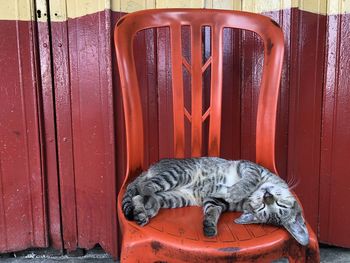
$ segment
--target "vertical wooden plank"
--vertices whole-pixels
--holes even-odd
[[[67,6],[65,1],[50,2],[53,55],[56,115],[61,197],[61,204],[64,246],[67,250],[73,250],[79,247],[88,249],[98,244],[115,257],[117,256],[116,180],[115,175],[114,111],[113,106],[111,32],[111,15],[110,10],[104,10],[103,6],[107,2],[69,2]],[[87,15],[67,20],[66,10],[71,15],[80,14],[81,8]],[[97,12],[89,14],[91,10]]]
[[[69,19],[67,24],[68,28],[69,72],[71,92],[70,96],[71,106],[74,166],[74,175],[76,202],[77,231],[78,247],[90,249],[98,242],[107,251],[113,255],[117,255],[116,200],[115,160],[114,143],[114,119],[111,63],[111,36],[110,11],[106,10],[74,19]]]
[[[276,163],[279,174],[282,178],[287,179],[288,150],[288,128],[289,106],[289,91],[291,87],[289,82],[290,76],[290,56],[291,48],[290,50],[291,38],[290,24],[291,22],[291,9],[285,9],[278,11],[274,11],[263,13],[265,15],[269,17],[278,23],[283,31],[284,35],[285,49],[284,56],[284,60],[281,79],[280,90],[278,105],[277,121],[276,126],[277,130],[276,135]]]
[[[338,16],[329,16],[327,19],[327,32],[326,39],[328,48],[326,49],[325,58],[325,82],[323,100],[322,130],[321,151],[320,174],[320,191],[319,200],[322,204],[319,209],[320,216],[319,223],[319,232],[320,240],[327,243],[331,241],[330,237],[331,233],[330,224],[331,196],[331,192],[333,188],[332,179],[333,172],[334,140],[337,115],[336,110],[337,106],[339,63],[339,45],[341,41],[340,31],[339,30],[341,26]]]
[[[173,142],[173,132],[172,94],[172,90],[171,88],[172,84],[171,65],[170,42],[170,32],[169,28],[158,28],[157,31],[157,46],[158,52],[157,61],[158,83],[158,96],[159,130],[159,158],[166,158],[173,157],[174,149],[173,144],[168,142]]]
[[[338,30],[339,40],[337,47],[338,60],[336,65],[337,71],[337,85],[335,99],[335,107],[333,112],[334,122],[333,127],[334,129],[332,151],[333,149],[332,168],[332,181],[330,185],[331,194],[329,217],[330,220],[329,225],[330,229],[329,236],[330,243],[340,246],[349,247],[350,245],[349,233],[350,229],[347,218],[349,217],[349,204],[343,201],[349,197],[350,181],[349,174],[350,170],[347,162],[350,156],[350,125],[349,121],[350,113],[349,105],[350,95],[350,80],[349,76],[350,68],[350,61],[349,57],[350,45],[350,13],[338,15],[339,19],[339,26]]]
[[[64,248],[70,251],[76,249],[78,240],[77,227],[76,200],[74,170],[73,137],[72,127],[71,96],[71,91],[69,59],[68,30],[66,8],[66,2],[62,0],[60,1],[50,1],[51,38],[52,44],[53,79],[55,102],[57,139],[58,159],[59,180],[61,203],[62,236]]]
[[[325,36],[325,27],[326,17],[324,16],[301,11],[295,9],[292,14],[291,35],[291,76],[290,103],[289,117],[288,166],[288,178],[295,177],[300,178],[300,182],[296,189],[297,194],[303,204],[306,217],[313,228],[317,230],[319,202],[318,198],[319,192],[319,175],[320,153],[321,118],[323,71]]]
[[[202,95],[202,142],[201,156],[219,156],[220,151],[220,147],[216,147],[215,152],[209,152],[209,138],[210,128],[212,116],[211,115],[212,111],[211,104],[211,95],[212,87],[216,90],[216,85],[212,83],[213,73],[214,69],[212,56],[214,51],[213,50],[213,41],[212,36],[213,26],[202,26],[201,30],[202,32]],[[215,145],[220,146],[220,141]],[[218,124],[217,128],[222,129]],[[220,133],[217,129],[217,135]]]
[[[157,57],[157,33],[156,29],[149,29],[145,34],[146,57],[147,79],[147,89],[148,95],[146,104],[148,108],[148,120],[151,124],[148,128],[148,163],[151,164],[159,160],[159,144],[158,139],[159,135],[158,118],[158,101],[157,78],[157,63],[156,65]]]
[[[263,52],[263,43],[257,35],[251,32],[246,31],[242,31],[242,50],[241,95],[241,158],[255,161],[255,149],[256,127],[257,107],[263,64],[264,55]],[[241,1],[241,7],[243,11],[256,12],[262,11],[260,8],[258,1]],[[273,3],[265,3],[266,6],[270,6]]]
[[[42,166],[41,129],[40,122],[39,93],[40,89],[36,62],[37,58],[37,53],[35,24],[31,19],[33,12],[32,6],[25,6],[29,9],[22,10],[15,2],[7,5],[0,7],[5,10],[10,7],[14,8],[16,16],[6,20],[0,20],[0,37],[5,40],[0,42],[0,60],[3,64],[0,68],[0,99],[1,103],[0,112],[0,252],[5,252],[25,249],[29,247],[44,247],[48,246],[47,233],[44,182],[44,178]],[[25,12],[30,18],[26,21],[19,21],[21,11]]]
[[[292,8],[286,8],[276,12],[271,12],[270,17],[278,22],[283,31],[284,35],[285,50],[284,57],[284,63],[283,63],[281,80],[279,100],[278,105],[277,120],[276,143],[276,164],[279,174],[283,179],[287,180],[288,154],[288,139],[289,117],[289,95],[291,87],[290,84],[291,51],[291,28]]]
[[[42,161],[42,140],[41,133],[40,106],[38,78],[39,78],[37,64],[38,52],[36,42],[37,33],[34,26],[34,22],[28,24],[17,23],[17,47],[18,55],[19,77],[21,92],[21,98],[23,107],[22,116],[26,119],[22,122],[24,126],[23,134],[26,141],[27,161],[28,169],[27,173],[28,179],[29,192],[31,200],[32,232],[34,246],[48,246],[47,234],[46,209],[44,190],[45,181],[44,179]],[[28,29],[30,33],[22,39],[23,34],[22,29],[26,34]],[[27,98],[31,98],[28,102]],[[28,43],[23,45],[21,43]],[[29,135],[32,132],[32,136]]]
[[[184,120],[185,122],[184,113],[184,97],[183,80],[182,59],[181,34],[181,25],[179,24],[172,27],[170,41],[171,39],[171,49],[172,73],[173,79],[172,84],[173,96],[173,108],[174,130],[174,157],[179,158],[183,158],[185,153],[185,131]]]
[[[350,132],[349,119],[350,115],[349,106],[349,100],[350,96],[349,89],[350,85],[349,72],[350,68],[349,55],[350,33],[350,14],[338,15],[329,15],[327,21],[327,46],[325,68],[325,75],[323,119],[322,142],[321,152],[320,189],[320,221],[319,225],[320,233],[320,241],[330,244],[346,247],[350,247],[350,241],[348,235],[350,230],[347,222],[349,207],[348,203],[344,201],[348,198],[350,184],[348,162],[350,155]]]
[[[53,56],[53,67],[54,75],[55,97],[56,122],[57,136],[58,158],[59,179],[60,181],[62,230],[63,233],[64,247],[69,250],[73,250],[77,248],[76,203],[74,168],[73,143],[72,127],[71,104],[70,94],[71,94],[69,74],[69,60],[67,32],[67,22],[51,23],[51,33]]]
[[[135,36],[133,44],[133,49],[136,68],[138,85],[139,85],[141,100],[144,125],[143,135],[144,137],[144,145],[145,143],[144,152],[144,159],[145,163],[149,163],[149,152],[147,151],[148,147],[149,130],[148,115],[148,110],[149,108],[147,104],[148,100],[147,69],[146,63],[147,65],[146,57],[147,59],[146,50],[146,45],[145,34],[147,30],[140,31]]]
[[[145,153],[144,152],[145,164],[151,164],[158,160],[158,109],[156,67],[156,29],[148,29],[140,32],[135,36],[134,43],[134,52],[136,68],[138,77],[138,81],[140,89],[143,110],[143,119],[145,124],[144,129]]]
[[[226,29],[223,30],[223,80],[222,113],[222,125],[221,134],[222,138],[221,149],[221,156],[230,159],[239,159],[241,155],[241,91],[240,87],[241,83],[241,31],[236,29]]]
[[[223,28],[215,26],[213,26],[211,30],[212,30],[211,40],[212,46],[212,60],[211,79],[210,102],[210,114],[209,135],[209,139],[208,154],[211,156],[219,156],[220,152],[221,138],[221,126],[222,104],[222,94],[223,54],[223,38]]]
[[[246,31],[242,31],[242,61],[241,84],[241,107],[241,147],[241,158],[255,161],[255,153],[256,121],[258,97],[260,84],[263,65],[263,43],[254,33]]]
[[[41,86],[42,86],[41,92],[43,116],[43,146],[46,150],[43,152],[44,158],[44,165],[46,178],[48,229],[49,232],[50,246],[56,249],[63,249],[62,237],[61,234],[60,205],[58,171],[56,139],[54,99],[54,92],[52,80],[53,77],[51,63],[51,44],[48,19],[48,10],[46,1],[36,1],[37,16],[38,44],[40,60]]]

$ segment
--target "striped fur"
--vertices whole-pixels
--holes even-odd
[[[200,157],[202,158],[178,159],[164,159],[155,164],[129,184],[123,198],[122,205],[123,212],[127,219],[136,221],[139,225],[145,225],[157,214],[160,208],[173,208],[189,206],[202,206],[204,214],[203,231],[206,236],[215,236],[217,232],[217,223],[222,212],[229,211],[243,211],[242,215],[234,221],[239,224],[258,223],[266,223],[284,226],[296,239],[300,243],[304,245],[308,244],[309,237],[300,206],[286,184],[282,179],[265,168],[252,162],[243,160],[231,161],[214,157]]]

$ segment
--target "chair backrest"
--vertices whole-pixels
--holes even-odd
[[[185,149],[185,129],[184,118],[187,117],[191,123],[191,153],[193,157],[200,156],[202,147],[202,123],[210,114],[209,128],[208,155],[217,157],[220,153],[222,77],[222,56],[223,52],[222,37],[224,28],[236,28],[256,32],[264,42],[264,64],[259,95],[256,132],[256,161],[275,172],[275,138],[277,105],[284,49],[283,34],[277,23],[265,16],[243,12],[233,11],[202,9],[160,9],[141,11],[129,14],[121,18],[116,25],[114,36],[117,59],[120,76],[126,127],[127,153],[127,174],[131,173],[136,170],[142,169],[144,148],[142,108],[133,51],[133,40],[137,32],[145,29],[161,27],[169,27],[170,31],[172,74],[174,145],[174,157],[184,157]],[[211,63],[210,107],[204,114],[202,110],[203,101],[202,94],[202,74]],[[183,65],[188,69],[191,75],[191,114],[184,108],[183,76],[182,69]],[[182,57],[181,26],[190,26],[191,48],[191,65]],[[205,25],[211,27],[211,56],[203,65],[202,58],[202,29]]]

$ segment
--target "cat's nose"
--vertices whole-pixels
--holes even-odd
[[[275,200],[274,197],[270,192],[266,191],[263,197],[264,201],[264,203],[266,203],[268,205],[273,204]]]

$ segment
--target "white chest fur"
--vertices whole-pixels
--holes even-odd
[[[235,166],[231,166],[227,173],[225,175],[225,184],[224,182],[223,186],[230,187],[237,183],[240,178],[240,176],[238,175],[236,166],[234,165]]]

